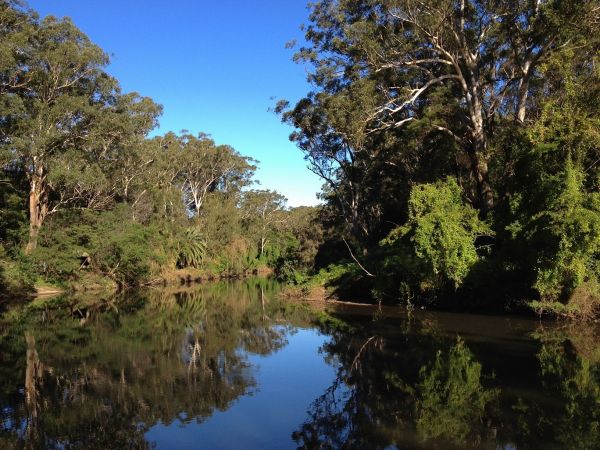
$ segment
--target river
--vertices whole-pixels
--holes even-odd
[[[600,331],[597,326],[580,326],[522,318],[442,313],[344,304],[305,304],[279,298],[280,285],[268,279],[251,279],[131,293],[116,298],[86,295],[47,299],[6,307],[0,319],[0,448],[89,449],[290,449],[496,448],[507,449],[600,448]]]

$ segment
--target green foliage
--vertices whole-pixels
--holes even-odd
[[[27,222],[27,205],[23,189],[20,189],[19,183],[9,179],[4,179],[0,178],[0,243],[8,253],[13,253],[18,252],[23,236],[23,231]],[[17,180],[22,177],[16,174]]]
[[[341,279],[350,275],[355,275],[358,269],[354,263],[348,263],[344,264],[334,264],[330,265],[323,269],[319,270],[316,275],[312,277],[311,282],[317,285],[326,286],[341,280]]]
[[[428,274],[421,275],[451,281],[455,287],[459,286],[479,259],[475,242],[478,236],[491,233],[489,227],[479,219],[477,211],[469,205],[464,203],[461,189],[453,179],[449,179],[431,184],[416,185],[411,192],[409,203],[409,214],[407,223],[402,227],[396,228],[381,244],[385,246],[394,246],[398,240],[408,239],[416,257],[427,268]]]
[[[543,299],[566,299],[579,286],[587,282],[597,282],[600,274],[600,198],[597,159],[600,149],[599,89],[600,72],[597,68],[578,70],[576,54],[569,48],[548,61],[543,68],[550,78],[559,75],[560,90],[544,102],[540,118],[529,133],[533,145],[532,151],[543,166],[533,166],[532,172],[540,178],[537,204],[525,203],[531,216],[526,235],[538,241],[543,240],[546,244],[540,253],[536,266],[536,279],[535,286]]]
[[[285,226],[287,213],[286,215],[284,211],[286,200],[282,195],[274,191],[266,190],[251,190],[244,193],[241,205],[244,226],[250,236],[258,242],[259,257],[263,257],[265,252],[266,245],[272,241],[274,236],[280,230]]]
[[[177,267],[200,267],[206,255],[206,244],[201,231],[197,228],[187,228],[184,232],[178,243],[178,252]]]
[[[134,224],[116,230],[101,245],[97,244],[97,250],[92,253],[92,258],[96,261],[97,267],[104,274],[115,279],[122,285],[134,285],[144,280],[148,280],[151,275],[159,273],[159,268],[166,263],[165,255],[161,248],[162,238],[156,228]]]
[[[575,288],[592,279],[596,280],[600,271],[600,193],[586,193],[583,189],[583,173],[568,162],[564,172],[548,181],[552,186],[551,200],[546,211],[533,218],[532,226],[535,233],[545,233],[554,245],[548,248],[540,255],[535,286],[543,298],[558,298],[572,293]]]
[[[174,141],[178,159],[178,175],[185,203],[189,211],[197,216],[201,216],[201,210],[208,193],[220,190],[226,191],[229,195],[238,193],[244,187],[251,184],[251,178],[256,167],[252,165],[253,159],[242,156],[230,146],[224,145],[217,146],[214,141],[201,132],[197,137],[189,134],[183,134],[177,137],[169,136]]]
[[[422,367],[421,372],[421,382],[418,387],[419,398],[416,404],[417,418],[417,430],[423,439],[442,438],[464,445],[472,432],[475,424],[482,423],[485,417],[486,410],[491,402],[497,398],[499,391],[482,387],[482,368],[464,342],[459,338],[455,346],[451,348],[447,354],[438,351],[435,361],[431,367]]]
[[[177,268],[205,266],[210,272],[238,274],[267,265],[273,266],[287,251],[291,237],[281,224],[287,221],[284,198],[276,192],[244,190],[254,183],[255,161],[227,145],[218,145],[206,134],[193,135],[185,131],[148,138],[150,131],[157,126],[162,107],[136,93],[123,93],[118,82],[104,70],[109,62],[108,55],[96,45],[68,18],[60,19],[50,15],[43,19],[16,0],[0,3],[0,238],[7,262],[5,272],[19,266],[15,261],[26,241],[27,263],[37,280],[63,283],[78,282],[88,273],[109,277],[123,285],[139,284]],[[83,254],[92,258],[90,267],[80,266]]]
[[[556,301],[545,299],[538,301],[536,300],[529,302],[529,307],[533,309],[539,316],[548,315],[561,318],[576,319],[582,321],[594,321],[600,312],[600,283],[595,280],[589,280],[576,287],[570,294],[566,302]]]
[[[68,213],[56,218],[40,236],[40,244],[31,257],[38,272],[47,280],[56,282],[67,281],[76,281],[88,271],[97,271],[123,285],[135,285],[158,273],[161,266],[166,264],[167,259],[166,240],[154,226],[146,226],[130,221],[130,209],[125,206],[109,212],[99,213],[87,211]],[[87,254],[91,260],[91,267],[82,267],[82,258]]]
[[[0,245],[0,298],[6,296],[15,296],[15,297],[27,295],[32,292],[37,275],[34,269],[28,260],[19,255],[16,259],[12,258],[8,259],[2,247]]]
[[[281,254],[276,263],[276,271],[279,277],[283,279],[288,279],[292,276],[294,272],[305,272],[313,270],[315,266],[319,248],[323,242],[323,226],[319,218],[319,208],[313,207],[299,207],[290,209],[287,215],[285,226],[285,231],[280,239],[282,249]]]
[[[521,247],[521,259],[533,269],[533,284],[543,302],[566,302],[576,289],[586,283],[597,283],[600,272],[600,199],[598,192],[598,160],[600,145],[599,125],[600,73],[597,68],[577,67],[582,63],[571,48],[548,60],[542,68],[556,91],[542,102],[540,116],[528,132],[526,139],[517,153],[516,175],[513,190],[517,191],[510,202],[511,222],[506,226],[516,247]],[[522,251],[522,247],[536,249],[531,253]],[[569,312],[556,310],[561,315]]]
[[[145,96],[122,92],[118,82],[106,72],[109,56],[68,19],[42,18],[16,1],[0,2],[0,240],[4,274],[23,269],[23,287],[36,278],[58,282],[79,280],[84,269],[128,285],[144,282],[176,268],[196,268],[231,275],[269,267],[296,285],[326,285],[357,297],[370,292],[379,300],[442,298],[481,298],[483,290],[503,291],[497,308],[533,298],[536,310],[589,316],[596,307],[600,265],[600,75],[597,9],[595,0],[532,2],[443,2],[322,0],[311,4],[305,44],[294,57],[308,64],[313,91],[290,108],[285,100],[276,106],[284,121],[296,127],[291,137],[304,153],[310,169],[324,179],[323,207],[286,209],[285,198],[273,191],[251,189],[257,162],[226,145],[217,145],[207,134],[173,133],[148,138],[163,108]],[[91,268],[81,268],[80,256],[91,255]],[[352,244],[354,263],[348,263],[347,241]]]
[[[321,219],[326,233],[316,260],[323,266],[348,258],[342,240],[350,241],[360,261],[373,275],[372,292],[379,301],[444,299],[446,305],[507,309],[531,299],[564,304],[579,287],[596,284],[600,267],[598,260],[598,193],[600,189],[600,114],[599,25],[596,1],[498,2],[323,0],[311,3],[309,22],[305,28],[306,44],[295,53],[295,60],[307,64],[312,90],[294,105],[282,100],[276,105],[283,121],[296,128],[289,138],[299,146],[313,171],[325,181]],[[369,282],[358,272],[357,284]]]

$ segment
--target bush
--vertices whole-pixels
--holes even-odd
[[[507,229],[512,235],[512,243],[517,260],[531,272],[532,283],[542,301],[565,303],[577,287],[589,282],[597,283],[600,270],[600,193],[586,191],[583,171],[568,159],[563,169],[555,175],[542,174],[534,185],[522,195],[515,198],[511,207],[514,218]]]
[[[20,256],[15,260],[9,261],[7,258],[3,248],[0,244],[0,297],[17,296],[26,295],[33,292],[36,275],[33,266],[25,259]]]
[[[104,273],[123,285],[134,285],[147,280],[154,273],[158,273],[160,266],[164,263],[166,258],[160,253],[161,245],[158,232],[153,227],[136,224],[128,224],[128,226],[107,238],[103,244],[98,243],[92,257],[93,264]]]
[[[600,193],[587,193],[582,189],[583,174],[569,162],[565,171],[549,181],[551,197],[547,209],[534,218],[534,233],[547,234],[546,241],[555,245],[545,247],[538,260],[536,287],[543,299],[567,299],[577,287],[589,281],[597,283],[600,266]]]
[[[77,281],[85,271],[81,266],[81,256],[88,255],[92,261],[89,269],[110,277],[121,285],[134,285],[147,280],[152,275],[159,272],[161,266],[167,263],[167,255],[163,245],[168,241],[159,231],[156,226],[139,224],[132,221],[129,206],[123,205],[114,210],[102,212],[82,211],[70,211],[52,218],[41,233],[38,246],[31,256],[30,260],[36,272],[46,280],[53,282]]]
[[[179,239],[178,246],[177,268],[194,267],[200,267],[206,255],[207,247],[206,242],[203,237],[201,231],[197,228],[189,228],[184,231]]]
[[[575,288],[567,301],[563,302],[549,300],[535,301],[530,302],[529,306],[539,315],[548,315],[560,318],[586,320],[590,321],[596,318],[600,312],[600,284],[596,281],[583,283],[583,284]]]
[[[386,272],[395,266],[401,271],[407,272],[404,277],[410,281],[420,280],[424,287],[429,284],[436,288],[440,288],[448,282],[452,283],[455,288],[459,286],[479,259],[475,241],[478,236],[491,234],[490,228],[478,218],[477,211],[462,200],[462,191],[454,179],[449,178],[444,181],[428,184],[417,185],[412,189],[409,200],[409,211],[407,223],[403,226],[395,228],[381,243],[382,247],[396,250],[389,253],[382,266]]]

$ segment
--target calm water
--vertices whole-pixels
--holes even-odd
[[[175,291],[151,291],[122,298],[72,297],[12,307],[3,312],[0,321],[0,448],[103,449],[156,448],[160,449],[413,448],[600,448],[600,331],[593,327],[571,327],[512,318],[421,312],[408,315],[398,308],[343,306],[306,306],[277,299],[278,285],[265,279],[206,285]]]

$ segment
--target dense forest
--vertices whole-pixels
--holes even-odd
[[[257,188],[254,174],[257,162],[226,145],[218,145],[206,134],[193,135],[185,131],[150,137],[161,113],[161,106],[137,93],[123,93],[117,80],[106,72],[110,58],[68,19],[41,18],[16,0],[0,1],[0,167],[0,290],[9,293],[23,293],[43,284],[82,288],[141,285],[174,277],[195,278],[238,275],[276,266],[281,259],[300,261],[308,252],[296,238],[312,219],[313,208],[286,209],[286,199],[276,192]]]
[[[515,1],[493,0],[322,0],[312,4],[309,24],[304,28],[306,43],[295,52],[295,60],[308,66],[313,90],[294,105],[282,99],[277,108],[283,120],[297,129],[291,136],[303,152],[313,171],[324,179],[324,206],[320,214],[326,234],[317,259],[322,264],[335,264],[317,278],[335,287],[340,295],[365,291],[384,302],[402,300],[414,304],[493,310],[517,309],[527,304],[539,312],[591,318],[598,310],[600,261],[600,73],[599,61],[600,5],[597,0]]]
[[[285,198],[274,191],[257,189],[253,176],[258,162],[225,145],[218,145],[206,134],[177,133],[154,135],[162,108],[149,98],[122,91],[117,80],[107,72],[109,57],[68,19],[41,18],[17,0],[0,0],[0,294],[23,293],[48,283],[65,287],[132,286],[167,280],[238,275],[268,267],[303,293],[324,285],[336,297],[413,305],[492,311],[532,309],[538,312],[592,319],[600,307],[600,79],[600,6],[597,0],[432,0],[321,0],[310,5],[310,17],[293,59],[308,67],[312,91],[296,103],[281,100],[274,108],[284,122],[295,127],[291,138],[304,154],[310,169],[323,179],[322,206],[287,209]]]

